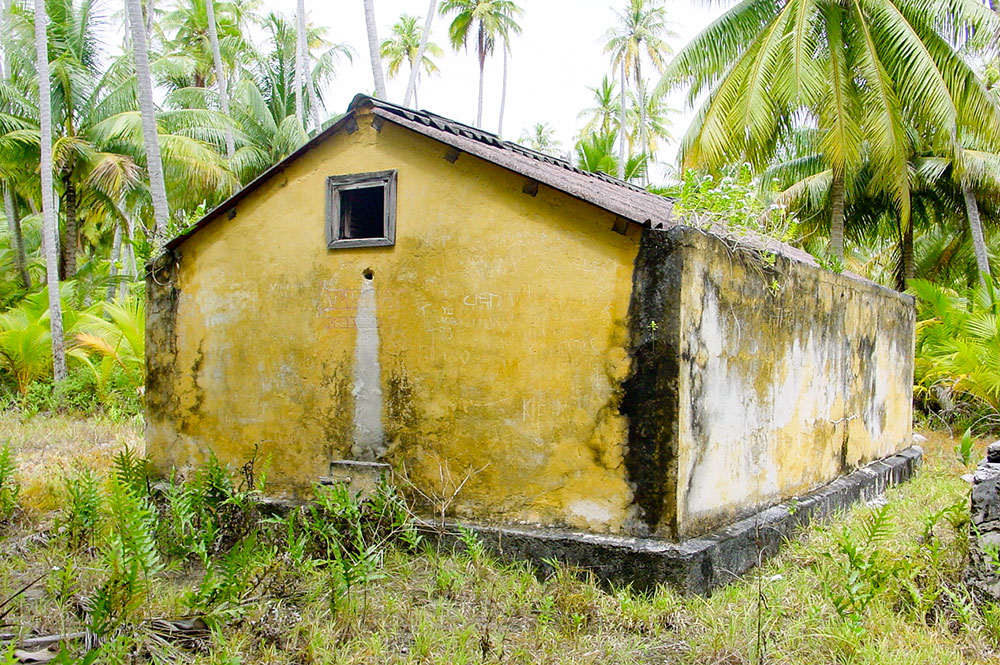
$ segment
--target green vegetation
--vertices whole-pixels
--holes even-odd
[[[967,542],[967,485],[959,479],[953,439],[930,432],[925,466],[911,483],[889,491],[883,504],[859,505],[838,519],[810,526],[773,561],[708,598],[686,597],[664,587],[648,593],[600,587],[582,571],[556,565],[537,572],[522,563],[502,563],[489,554],[471,531],[462,533],[457,551],[438,550],[431,531],[421,535],[403,497],[386,484],[365,498],[350,496],[343,486],[318,487],[314,504],[278,513],[261,502],[268,460],[253,459],[237,474],[211,457],[188,477],[152,486],[142,459],[115,443],[116,450],[90,448],[128,432],[97,423],[86,437],[57,420],[38,418],[53,435],[48,446],[74,449],[78,459],[104,460],[95,467],[60,475],[39,464],[24,427],[0,418],[0,430],[14,441],[6,458],[16,465],[15,477],[0,463],[0,487],[26,487],[12,495],[20,508],[0,526],[0,615],[12,634],[90,635],[66,640],[64,661],[232,663],[601,662],[752,663],[918,663],[990,662],[1000,654],[1000,607],[974,606],[960,581]]]
[[[996,430],[1000,422],[1000,294],[990,281],[960,292],[923,280],[912,280],[911,289],[919,298],[915,379],[915,398],[926,412],[949,423],[953,422],[970,427],[975,431]]]
[[[168,239],[301,145],[330,120],[324,97],[356,54],[308,19],[304,0],[289,14],[261,12],[258,3],[191,0],[128,0],[126,11],[101,0],[4,0],[0,5],[0,164],[4,227],[0,237],[0,423],[0,632],[87,635],[67,642],[65,662],[84,657],[101,662],[548,662],[809,663],[990,662],[1000,653],[1000,609],[973,605],[959,580],[964,558],[967,487],[957,478],[982,452],[975,436],[1000,430],[1000,291],[991,268],[1000,202],[1000,106],[996,95],[998,14],[980,2],[755,0],[736,4],[676,54],[664,0],[616,0],[603,44],[566,46],[604,50],[608,61],[566,153],[579,169],[609,173],[672,198],[684,223],[729,236],[767,236],[802,247],[827,269],[852,272],[917,296],[918,315],[915,395],[920,420],[964,433],[957,441],[933,435],[926,467],[910,485],[891,491],[886,506],[859,507],[839,521],[814,526],[771,563],[708,599],[684,598],[671,591],[602,590],[580,572],[557,566],[543,574],[495,561],[469,531],[458,554],[439,551],[389,484],[363,500],[338,487],[317,487],[313,505],[281,513],[262,503],[268,460],[254,459],[237,475],[210,457],[194,474],[154,487],[135,448],[140,441],[145,331],[142,267]],[[502,133],[510,52],[531,16],[510,0],[431,0],[423,19],[401,15],[378,41],[376,0],[365,0],[369,57],[376,93],[386,96],[383,72],[410,75],[404,102],[415,101],[420,74],[447,76],[436,41],[473,52],[479,71],[477,126],[483,124],[486,61],[494,54],[504,58],[497,133]],[[672,137],[668,91],[679,88],[701,105],[682,142],[678,166],[657,162]],[[556,135],[569,129],[538,122],[521,139],[538,151],[563,154]]]

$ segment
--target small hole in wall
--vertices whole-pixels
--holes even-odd
[[[373,271],[369,268],[367,268],[363,271],[363,275],[366,280],[372,280],[374,276],[374,275]]]

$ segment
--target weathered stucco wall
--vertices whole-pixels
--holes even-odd
[[[180,244],[177,260],[148,281],[150,309],[147,450],[160,472],[191,467],[210,450],[232,466],[242,465],[259,445],[261,457],[269,457],[273,492],[298,494],[327,473],[331,460],[353,458],[355,362],[359,320],[370,335],[371,310],[361,299],[373,296],[387,460],[433,500],[447,499],[468,478],[451,507],[452,514],[616,532],[628,523],[633,498],[622,463],[627,420],[619,411],[620,383],[629,372],[627,317],[639,232],[632,224],[626,236],[613,231],[614,215],[542,186],[534,197],[524,192],[525,179],[464,153],[452,164],[443,145],[386,123],[376,132],[369,116],[358,116],[358,132],[338,134],[302,156],[237,205],[234,218],[216,220]],[[328,175],[398,169],[396,247],[328,250],[324,235],[325,180]]]
[[[647,233],[639,264],[648,293],[636,300],[633,330],[646,340],[637,345],[636,370],[626,404],[651,388],[634,377],[655,375],[658,368],[676,379],[661,380],[659,409],[645,416],[658,446],[647,447],[646,455],[658,459],[662,483],[646,490],[643,514],[652,531],[685,539],[826,483],[868,462],[883,458],[910,445],[914,311],[911,298],[853,277],[833,273],[775,254],[733,249],[717,238],[686,227]]]
[[[600,209],[466,154],[458,155],[437,141],[358,112],[357,127],[320,142],[159,260],[147,283],[147,453],[161,473],[192,468],[210,451],[235,468],[256,454],[268,460],[271,493],[303,497],[336,460],[379,460],[406,477],[426,510],[461,518],[567,527],[595,532],[686,538],[811,489],[909,444],[914,312],[908,297],[781,256],[733,253],[724,242],[693,229],[641,230]],[[397,169],[396,246],[328,250],[324,231],[327,176]]]

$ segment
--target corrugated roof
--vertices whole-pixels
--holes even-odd
[[[353,123],[356,109],[370,108],[375,116],[428,137],[607,210],[633,222],[653,226],[672,226],[672,201],[606,174],[586,172],[576,168],[568,162],[502,139],[495,135],[427,111],[418,111],[363,95],[357,95],[351,103],[346,114],[287,157],[276,164],[210,212],[186,232],[167,243],[166,249],[176,248],[189,236],[230,210],[244,198],[300,156]]]

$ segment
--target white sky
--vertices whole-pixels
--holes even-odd
[[[611,67],[603,50],[604,34],[616,21],[611,5],[624,6],[626,0],[517,0],[524,11],[521,34],[512,39],[504,138],[517,141],[523,130],[543,121],[554,127],[563,152],[570,149],[581,122],[576,119],[579,111],[592,105],[590,87],[596,86]],[[327,27],[330,41],[349,43],[356,52],[353,64],[344,63],[332,88],[325,93],[329,113],[343,112],[356,92],[371,92],[374,88],[368,52],[362,0],[304,0],[310,22]],[[447,39],[448,18],[437,17],[432,28],[433,40],[447,53],[437,61],[441,71],[437,76],[423,78],[419,92],[420,107],[469,124],[475,121],[478,86],[478,65],[473,51],[453,53]],[[670,40],[676,50],[726,9],[706,0],[667,0],[667,12],[678,37]],[[389,37],[391,27],[401,13],[425,16],[428,0],[374,0],[379,40]],[[498,55],[487,60],[483,129],[496,132],[502,84],[502,58]],[[387,82],[389,100],[402,103],[408,72],[404,70],[397,79]],[[292,16],[295,10],[295,0],[264,0],[264,6]],[[681,137],[691,115],[684,111],[673,118],[673,135]],[[677,146],[668,144],[659,155],[661,161],[672,160]],[[677,95],[670,106],[682,109],[681,97]]]

